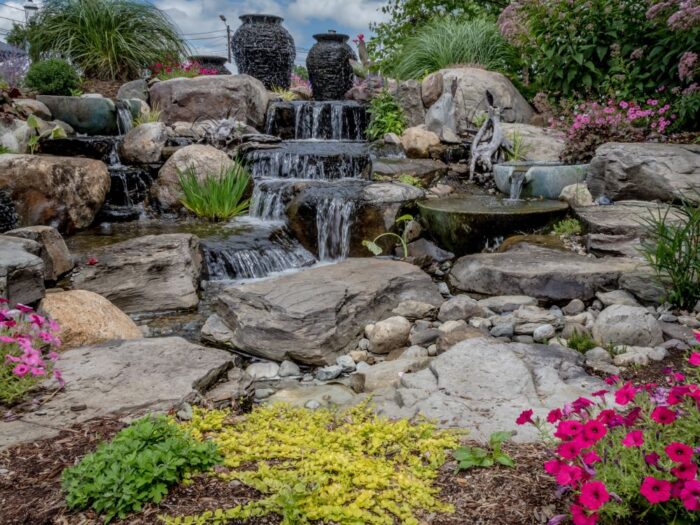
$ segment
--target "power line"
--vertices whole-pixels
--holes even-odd
[[[24,24],[24,22],[20,20],[9,18],[8,17],[0,16],[1,19],[3,19],[15,22],[20,24]]]
[[[189,41],[208,40],[215,40],[223,38],[226,39],[226,36],[218,36],[214,37],[206,37],[196,38],[186,39]]]
[[[20,11],[24,12],[25,10],[22,8],[17,7],[6,3],[0,2],[0,5],[3,6]]]
[[[191,36],[200,35],[213,34],[226,33],[226,31],[224,30],[217,30],[215,31],[211,31],[195,33],[183,33],[183,36]]]

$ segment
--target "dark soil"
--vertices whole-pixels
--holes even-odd
[[[642,366],[632,366],[626,367],[619,375],[622,381],[630,381],[636,384],[655,383],[660,385],[668,383],[668,374],[669,370],[676,371],[681,371],[687,367],[688,352],[676,350],[669,350],[668,355],[663,361],[658,362],[650,361],[648,365]],[[604,379],[609,376],[587,368],[588,373]]]
[[[81,88],[84,93],[98,93],[107,98],[116,99],[118,90],[126,82],[120,81],[107,81],[91,79],[87,79],[83,81]]]
[[[0,452],[0,469],[7,469],[0,476],[0,525],[96,525],[102,522],[93,511],[75,512],[66,509],[59,479],[64,468],[74,465],[82,457],[95,449],[98,444],[109,439],[125,426],[123,422],[110,418],[102,418],[74,426],[54,438],[14,447]],[[529,525],[544,523],[563,506],[563,502],[555,498],[555,483],[543,472],[542,463],[548,458],[542,445],[505,444],[504,448],[514,459],[516,467],[512,469],[501,466],[455,473],[453,463],[445,464],[436,483],[441,489],[441,499],[455,506],[455,514],[431,514],[422,517],[422,523],[434,525]],[[182,516],[199,514],[207,510],[232,507],[261,497],[257,491],[237,482],[229,482],[212,475],[195,475],[189,484],[172,487],[165,499],[158,505],[147,505],[144,510],[125,519],[111,522],[118,525],[153,525],[159,523],[158,515]],[[241,525],[278,525],[281,519],[275,515],[237,523]]]

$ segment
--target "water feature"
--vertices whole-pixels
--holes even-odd
[[[331,197],[323,200],[317,205],[316,214],[316,225],[317,229],[319,260],[324,261],[330,261],[348,258],[350,239],[350,232],[353,221],[353,216],[355,209],[355,202],[341,197]]]
[[[279,136],[286,140],[294,139],[299,140],[364,140],[364,131],[366,127],[368,118],[365,106],[353,101],[295,101],[289,102],[280,101],[271,103],[267,113],[266,122],[266,133]]]
[[[115,104],[117,115],[117,124],[119,135],[123,135],[129,132],[133,127],[133,117],[130,103],[127,101],[117,100]]]
[[[512,174],[510,178],[510,185],[509,200],[514,201],[520,200],[521,191],[526,178],[526,171],[519,171],[515,170]]]

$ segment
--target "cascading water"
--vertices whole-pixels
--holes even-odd
[[[130,104],[126,101],[117,100],[115,104],[117,115],[117,123],[119,134],[123,135],[129,132],[133,127],[133,116],[131,111]]]
[[[325,199],[318,203],[316,213],[316,225],[317,229],[319,260],[324,261],[332,261],[347,258],[349,252],[350,238],[350,230],[352,225],[355,208],[354,202],[340,197],[334,197]]]
[[[520,200],[521,191],[526,178],[526,172],[519,170],[514,170],[511,175],[510,180],[510,185],[509,200]]]
[[[283,199],[283,192],[284,188],[278,189],[270,189],[264,188],[257,184],[254,189],[249,210],[249,215],[263,220],[274,221],[281,221],[285,220],[285,207]]]
[[[266,133],[279,136],[284,139],[307,140],[352,140],[359,141],[364,140],[364,130],[367,124],[367,115],[365,107],[357,102],[349,101],[294,101],[292,102],[273,102],[268,110],[266,118]]]

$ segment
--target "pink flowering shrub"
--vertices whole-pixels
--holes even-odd
[[[38,314],[31,308],[20,304],[14,309],[7,308],[7,300],[0,298],[0,354],[3,358],[0,362],[0,402],[10,404],[19,400],[32,388],[48,376],[53,375],[62,386],[63,382],[59,369],[54,368],[54,363],[59,357],[55,350],[60,346],[60,340],[57,336],[60,327],[52,320]]]
[[[606,142],[634,142],[654,140],[661,140],[676,117],[671,111],[671,106],[657,99],[648,99],[642,103],[623,100],[618,101],[610,99],[606,103],[590,102],[583,102],[574,106],[570,116],[551,120],[550,125],[566,129],[567,137],[565,148],[562,154],[562,160],[574,163],[588,163],[594,155],[597,147]]]
[[[158,63],[153,65],[151,68],[152,75],[161,80],[166,80],[174,78],[190,78],[207,75],[218,75],[219,71],[216,69],[209,69],[201,67],[199,63],[187,61],[181,64],[171,65],[166,65]]]
[[[558,524],[570,520],[575,525],[593,525],[597,523],[633,523],[637,524],[696,523],[700,520],[700,477],[697,472],[700,454],[700,352],[693,352],[689,360],[690,365],[686,374],[668,371],[666,383],[636,386],[630,383],[622,384],[617,376],[606,380],[612,389],[595,392],[589,398],[580,398],[562,408],[552,410],[544,421],[532,418],[532,411],[525,411],[518,419],[518,424],[530,423],[536,426],[553,448],[553,458],[544,463],[544,470],[557,480],[560,493],[572,496],[568,515],[554,516],[549,524]],[[547,424],[554,425],[553,437]]]

